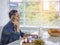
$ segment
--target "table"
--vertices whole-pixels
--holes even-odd
[[[20,45],[20,41],[18,40],[16,41],[15,41],[7,45]],[[32,45],[34,43],[24,43],[21,45]]]
[[[23,43],[23,45],[33,45],[33,43]]]
[[[60,37],[53,37],[49,36],[47,32],[45,30],[42,35],[42,36],[41,40],[42,39],[45,41],[46,45],[60,45]],[[20,41],[18,40],[16,41],[15,41],[7,45],[20,45]],[[23,45],[32,45],[34,43],[23,43]]]
[[[44,40],[46,44],[47,45],[60,45],[60,37],[50,37],[46,39],[44,39]],[[20,45],[20,41],[19,40],[15,41],[7,45],[14,45],[12,44],[16,45]],[[33,43],[23,43],[23,45],[33,45]]]
[[[42,39],[44,40],[46,44],[47,45],[60,45],[60,37],[51,37],[46,30],[44,32],[43,30]]]
[[[17,40],[13,42],[8,44],[9,45],[20,45],[20,41],[18,40]]]

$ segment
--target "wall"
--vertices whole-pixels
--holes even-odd
[[[8,16],[9,8],[9,0],[0,0],[0,26],[4,26],[8,21],[9,20]]]
[[[1,38],[2,26],[4,26],[9,20],[8,16],[9,8],[9,0],[0,0],[0,40],[1,42]]]

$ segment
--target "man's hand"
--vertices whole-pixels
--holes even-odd
[[[14,23],[15,30],[16,32],[20,32],[20,30],[19,21],[15,20],[14,20],[13,24]]]

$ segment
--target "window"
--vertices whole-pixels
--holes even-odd
[[[10,7],[10,9],[14,9],[15,8],[16,9],[19,11],[19,14],[20,14],[20,23],[22,26],[59,26],[59,23],[60,23],[59,21],[59,18],[60,18],[59,14],[60,14],[60,10],[59,7],[60,7],[60,1],[59,0],[10,0],[10,5],[11,3],[15,3],[15,5],[17,5],[17,6],[15,6],[15,7],[13,6],[12,7],[14,7],[14,8],[12,8]],[[18,4],[18,5],[17,4]],[[11,5],[10,6],[11,6]]]
[[[42,13],[42,25],[45,26],[59,26],[59,7],[60,1],[58,0],[43,0]]]

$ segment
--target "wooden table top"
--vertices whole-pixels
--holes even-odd
[[[23,43],[23,45],[33,45],[33,43]]]
[[[9,44],[6,45],[20,45],[20,40],[18,40],[13,42]],[[24,43],[21,45],[33,45],[33,43]]]

